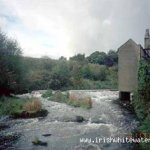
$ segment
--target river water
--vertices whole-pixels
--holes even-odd
[[[86,90],[82,91],[69,91],[78,95],[82,95],[91,96],[93,105],[91,109],[87,110],[82,108],[76,108],[60,103],[49,101],[47,99],[41,98],[40,92],[34,92],[32,95],[40,98],[42,102],[44,108],[48,110],[49,113],[47,117],[43,118],[27,119],[19,119],[13,120],[7,119],[1,119],[1,121],[6,123],[11,127],[0,132],[6,134],[19,135],[18,139],[7,147],[8,150],[62,150],[132,150],[134,146],[130,144],[111,142],[111,143],[104,141],[107,138],[122,138],[130,135],[133,130],[137,127],[137,122],[134,115],[127,111],[128,110],[123,110],[120,106],[114,103],[118,98],[118,91],[103,90],[95,91],[90,91]],[[37,138],[40,140],[48,143],[48,146],[36,146],[31,143]],[[81,116],[85,118],[85,122],[79,123],[74,121],[77,116]],[[50,134],[50,136],[43,136],[43,134]],[[5,143],[1,147],[2,150],[3,148],[6,143]]]

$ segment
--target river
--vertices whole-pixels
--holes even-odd
[[[10,150],[72,150],[133,150],[133,145],[131,144],[111,142],[111,143],[104,141],[108,138],[122,138],[130,135],[133,130],[136,129],[138,123],[136,120],[134,115],[126,110],[123,109],[118,105],[114,102],[118,99],[118,91],[102,90],[97,91],[91,90],[80,90],[78,91],[71,91],[78,95],[84,95],[91,96],[93,105],[91,109],[87,110],[82,108],[75,108],[61,103],[49,101],[46,99],[42,98],[40,92],[34,92],[33,96],[39,97],[41,99],[43,107],[48,110],[49,114],[45,118],[25,119],[9,119],[6,117],[0,120],[2,122],[6,123],[11,127],[1,131],[1,134],[7,134],[18,135],[19,138],[9,146],[9,143],[5,143],[1,146],[1,150],[8,144],[7,149]],[[31,143],[37,138],[48,143],[48,146],[36,146]],[[85,118],[85,121],[80,123],[74,121],[77,116],[81,116]],[[50,134],[50,136],[43,136],[43,134]],[[89,140],[87,141],[83,140]]]

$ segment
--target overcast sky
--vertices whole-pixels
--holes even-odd
[[[0,27],[8,36],[16,39],[23,50],[23,54],[26,56],[36,57],[47,56],[54,58],[58,58],[62,56],[68,57],[78,53],[84,53],[88,55],[95,51],[104,51],[106,52],[111,49],[116,49],[130,38],[132,38],[135,42],[143,44],[144,36],[146,28],[150,28],[150,0],[0,0]]]

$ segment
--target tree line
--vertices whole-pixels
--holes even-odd
[[[117,70],[118,56],[116,51],[110,50],[108,53],[96,51],[87,57],[83,54],[78,54],[72,57],[68,60],[63,56],[58,59],[52,59],[48,57],[37,58],[23,57],[22,55],[22,51],[18,44],[15,40],[9,38],[2,32],[0,32],[0,95],[8,95],[11,93],[22,93],[29,92],[33,90],[51,89],[55,90],[78,89],[89,89],[112,88],[117,88]]]

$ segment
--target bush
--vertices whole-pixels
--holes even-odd
[[[81,98],[73,94],[71,94],[70,93],[69,98],[68,104],[69,104],[75,107],[80,107],[89,109],[92,108],[92,102],[91,97],[85,97]]]
[[[43,94],[42,95],[43,98],[46,98],[52,96],[52,90],[50,89],[48,90]]]
[[[56,91],[50,98],[49,96],[49,100],[55,101],[58,102],[66,103],[68,99],[68,94],[62,94],[62,92],[60,91]]]
[[[63,87],[67,87],[70,81],[69,82],[70,77],[70,73],[68,64],[67,62],[63,60],[59,60],[56,66],[53,67],[51,74],[51,79],[49,81],[49,88],[54,89],[52,90],[57,90],[62,88]]]
[[[41,110],[42,108],[42,104],[38,98],[31,98],[33,99],[29,99],[31,100],[27,102],[23,105],[23,110],[29,112],[37,112]]]

